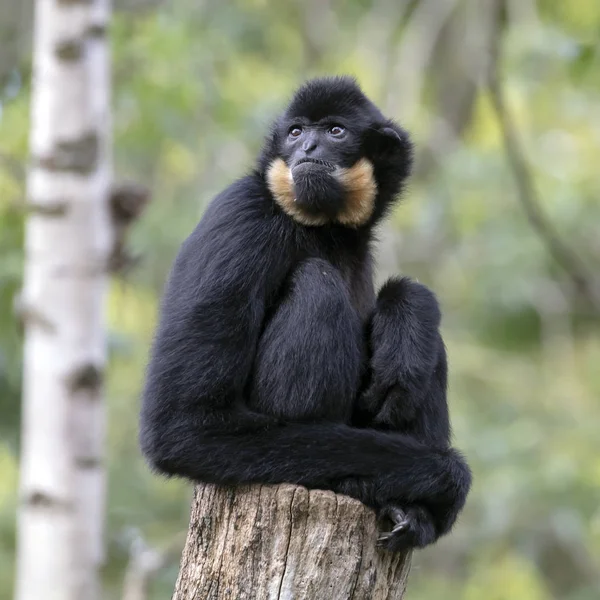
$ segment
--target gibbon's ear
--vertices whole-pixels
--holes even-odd
[[[374,124],[368,127],[365,131],[362,142],[364,154],[368,157],[376,161],[381,158],[391,155],[397,155],[404,156],[406,160],[412,162],[412,143],[408,134],[405,130],[391,120],[388,120],[383,122]]]
[[[396,142],[402,142],[402,134],[396,129],[392,127],[384,127],[380,129],[380,133],[384,136],[390,138]]]

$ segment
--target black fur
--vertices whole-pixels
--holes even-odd
[[[308,163],[304,163],[307,167],[297,167],[294,171],[294,187],[296,195],[296,203],[308,213],[314,215],[323,214],[333,219],[342,209],[344,205],[345,191],[341,183],[334,177],[329,169]]]
[[[347,493],[376,508],[399,506],[408,516],[409,528],[390,537],[386,545],[391,550],[429,544],[450,529],[465,501],[471,482],[470,470],[461,455],[450,447],[446,394],[446,353],[438,331],[440,316],[436,299],[426,288],[405,279],[386,284],[377,299],[373,288],[370,246],[373,228],[396,198],[411,167],[411,146],[406,132],[382,116],[351,79],[339,78],[310,81],[298,91],[285,114],[276,124],[253,173],[239,180],[215,198],[177,256],[166,288],[147,376],[141,415],[141,446],[146,457],[159,472],[223,484],[288,482]],[[357,229],[331,225],[309,227],[299,224],[280,209],[268,190],[264,174],[273,160],[281,156],[289,165],[298,161],[299,146],[286,142],[287,131],[300,119],[310,128],[315,120],[327,119],[347,127],[346,144],[320,137],[302,150],[308,157],[313,150],[327,154],[319,159],[347,167],[366,155],[373,163],[378,187],[375,210],[369,221]],[[361,382],[367,381],[366,390],[360,395]]]

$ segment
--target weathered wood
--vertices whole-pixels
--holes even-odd
[[[374,512],[355,500],[342,495],[290,485],[225,488],[209,485],[199,485],[195,490],[189,529],[173,600],[400,600],[404,592],[410,566],[410,554],[394,554],[377,549],[375,545],[378,529]]]

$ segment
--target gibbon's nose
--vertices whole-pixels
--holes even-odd
[[[316,136],[312,135],[309,135],[305,141],[304,141],[302,146],[302,150],[307,154],[315,150],[317,146],[317,141]]]

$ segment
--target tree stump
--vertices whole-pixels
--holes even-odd
[[[410,554],[393,554],[376,548],[377,526],[375,513],[354,499],[326,491],[312,490],[292,485],[261,485],[226,488],[210,485],[200,485],[195,488],[189,529],[173,600],[400,600],[403,596],[410,567]]]

